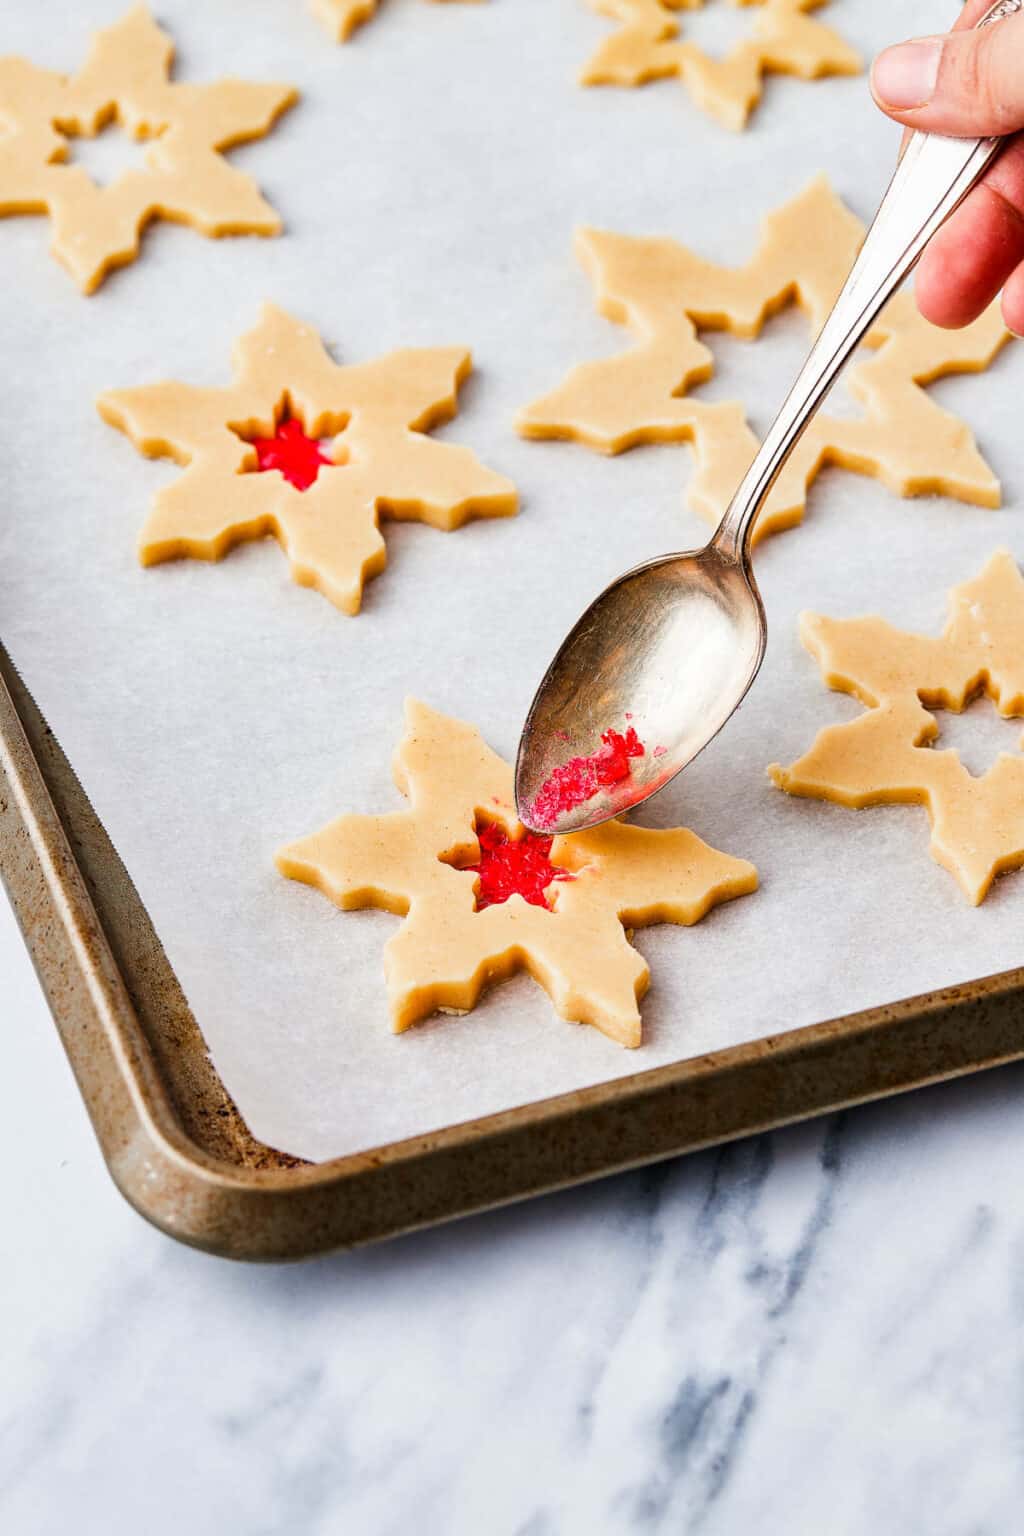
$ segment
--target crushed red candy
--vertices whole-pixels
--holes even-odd
[[[558,767],[551,773],[538,792],[530,808],[530,818],[535,825],[552,826],[560,814],[584,803],[600,790],[610,788],[624,781],[631,773],[631,760],[645,755],[645,748],[631,725],[623,735],[612,728],[602,733],[600,749],[586,756],[576,756]]]
[[[292,486],[301,491],[309,489],[315,482],[322,467],[333,463],[318,440],[308,437],[300,421],[289,417],[280,423],[273,437],[254,439],[251,445],[256,452],[259,472],[278,470]]]
[[[526,832],[519,838],[513,838],[499,825],[484,822],[477,830],[480,852],[479,863],[467,867],[478,876],[477,911],[503,903],[516,894],[534,906],[550,907],[545,892],[554,881],[573,880],[572,872],[552,863],[550,856],[553,838]]]

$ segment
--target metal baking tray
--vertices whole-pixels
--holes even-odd
[[[254,1140],[210,1063],[201,1032],[131,880],[48,725],[0,647],[0,868],[112,1177],[124,1196],[147,1220],[183,1242],[222,1256],[248,1260],[296,1259],[370,1241],[1024,1056],[1024,970],[1015,970],[792,1031],[314,1166],[282,1154]]]
[[[101,438],[88,392],[170,374],[193,378],[202,357],[170,345],[178,332],[211,333],[210,370],[224,367],[228,340],[252,324],[259,302],[276,293],[358,358],[395,344],[473,343],[482,376],[478,404],[458,423],[458,438],[523,486],[528,516],[513,528],[520,560],[543,553],[545,537],[578,551],[571,576],[551,562],[567,612],[625,564],[670,546],[681,509],[622,520],[611,515],[619,495],[642,506],[655,481],[631,458],[628,483],[609,462],[517,442],[511,414],[589,353],[592,296],[571,262],[572,220],[675,235],[721,261],[737,248],[735,188],[758,185],[741,239],[748,252],[757,220],[827,164],[844,194],[866,213],[891,146],[880,117],[850,137],[856,79],[766,105],[755,135],[725,141],[666,86],[641,95],[575,92],[568,82],[606,25],[586,6],[568,6],[557,29],[542,26],[543,0],[513,6],[396,8],[348,49],[324,47],[318,31],[269,6],[258,27],[233,29],[232,63],[244,77],[295,79],[304,103],[252,152],[259,181],[280,196],[288,237],[212,250],[199,240],[153,239],[145,261],[89,304],[34,279],[39,228],[7,229],[14,250],[1,331],[25,420],[62,420],[62,475],[31,491],[33,509],[48,496],[52,543],[89,510],[75,492],[77,481],[104,486],[103,502],[78,529],[97,543],[93,586],[33,582],[0,620],[8,644],[60,730],[128,862],[127,869],[25,686],[0,649],[0,866],[115,1183],[142,1214],[179,1240],[238,1259],[296,1258],[400,1232],[1024,1055],[1023,970],[806,1026],[820,992],[769,1009],[752,970],[737,984],[744,1031],[763,1038],[530,1102],[403,1140],[368,1135],[371,1149],[312,1165],[254,1138],[213,1066],[202,1027],[217,1044],[209,990],[195,1018],[161,941],[166,941],[194,998],[194,978],[144,862],[145,839],[117,826],[110,741],[131,742],[108,723],[76,738],[53,685],[70,656],[67,637],[40,661],[45,601],[88,633],[94,606],[128,605],[111,639],[164,640],[162,610],[139,606],[110,563],[129,548],[143,490],[133,452]],[[831,484],[828,509],[760,570],[780,646],[775,686],[766,674],[734,737],[740,757],[769,734],[780,758],[829,716],[809,663],[798,687],[794,595],[828,611],[880,605],[964,580],[1007,533],[953,506],[896,518],[862,485]],[[945,918],[942,900],[923,904],[908,876],[894,927],[913,916],[926,935],[916,962],[879,981],[862,931],[858,990],[818,1004],[831,1012],[1017,958],[1013,916],[999,957],[920,967]],[[410,569],[376,594],[379,652],[437,606],[439,545],[424,539],[419,585]],[[1014,384],[994,370],[973,380],[965,421],[984,425],[1002,471],[1011,470],[1019,435]],[[182,51],[181,79],[216,78],[231,17],[201,25],[183,0],[165,0],[161,14]],[[101,0],[80,1],[74,39],[55,57],[45,7],[17,11],[3,47],[74,67],[90,26],[117,12]],[[437,194],[407,136],[439,116],[437,79],[454,79],[437,143],[459,146],[458,170]],[[729,850],[762,861],[767,902],[798,882],[754,847],[760,807],[745,774],[725,780],[748,813]],[[336,136],[342,102],[345,140],[360,151],[337,162],[336,262],[323,260],[323,146]],[[234,600],[222,639],[244,671],[248,634],[262,634],[269,587]],[[274,625],[294,678],[316,653],[318,616],[291,625],[283,598]],[[868,5],[844,7],[842,25],[866,55],[891,37],[885,17]],[[509,282],[509,214],[529,185],[531,257]],[[846,572],[869,568],[855,540],[863,520],[886,545],[887,582],[847,583]],[[697,831],[716,840],[725,789],[701,800],[699,763],[692,782]],[[481,721],[482,692],[464,684],[430,701],[458,716]],[[330,641],[339,677],[365,664],[365,629]],[[307,803],[289,787],[291,826],[267,816],[266,839],[306,831]],[[224,979],[224,1015],[252,1030],[252,1005]],[[76,367],[32,369],[57,334]],[[536,648],[501,660],[522,679],[534,676],[544,647]],[[934,25],[933,0],[911,0],[907,33]],[[25,497],[24,458],[11,457],[10,505]],[[103,696],[86,647],[73,675]],[[712,1042],[711,1034],[674,1035],[680,1056]],[[731,392],[727,349],[716,344],[719,390]],[[468,632],[480,634],[484,600],[463,610]],[[561,139],[564,177],[551,175],[551,132]],[[12,323],[47,306],[47,329]],[[145,359],[134,347],[140,313],[147,316]],[[529,125],[522,123],[521,80],[531,80]],[[813,140],[797,130],[807,110],[817,113]],[[431,688],[442,660],[412,678]],[[146,893],[163,932],[158,933],[134,884]],[[931,551],[925,579],[916,580],[922,548]],[[864,904],[849,906],[849,925],[864,921]],[[508,720],[526,703],[509,690]],[[418,253],[397,266],[379,253]],[[631,170],[641,162],[656,200]],[[475,187],[491,188],[482,217]],[[886,844],[876,868],[900,856]],[[379,132],[382,102],[392,131]],[[496,558],[482,542],[472,558]]]

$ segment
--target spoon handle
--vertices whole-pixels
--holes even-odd
[[[854,349],[860,344],[880,312],[920,257],[931,236],[961,202],[1001,148],[1002,138],[964,139],[915,132],[907,144],[850,273],[795,382],[726,511],[712,542],[726,558],[746,561],[754,521],[788,457]],[[976,25],[987,26],[1023,9],[1024,0],[998,0]]]

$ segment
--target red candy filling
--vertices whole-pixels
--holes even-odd
[[[322,467],[333,463],[318,440],[308,437],[300,421],[289,417],[279,424],[273,437],[253,439],[251,445],[256,452],[259,472],[277,470],[292,486],[301,491],[309,489],[315,482]]]
[[[550,856],[553,838],[526,832],[519,838],[513,838],[499,825],[484,822],[477,829],[480,852],[479,863],[467,867],[478,876],[477,911],[503,903],[516,894],[534,906],[550,907],[544,892],[554,882],[574,879],[571,872],[552,863]]]
[[[612,728],[602,734],[600,749],[586,756],[576,756],[554,770],[539,790],[529,811],[534,823],[544,826],[555,824],[560,814],[581,805],[602,789],[610,788],[624,781],[631,773],[631,760],[645,755],[645,749],[631,725],[623,735]]]

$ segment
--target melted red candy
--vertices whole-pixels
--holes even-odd
[[[322,466],[333,464],[319,441],[307,436],[301,423],[290,417],[280,423],[273,438],[255,438],[251,445],[256,451],[259,472],[278,470],[295,489],[304,491],[314,484]]]
[[[612,787],[629,777],[632,759],[644,756],[646,750],[631,725],[624,735],[612,729],[602,733],[600,749],[589,755],[574,757],[554,770],[539,790],[530,809],[531,821],[546,827],[554,824],[560,814],[584,803],[600,790]]]
[[[549,907],[545,892],[551,882],[575,878],[569,871],[552,863],[550,856],[553,838],[526,832],[519,838],[512,838],[498,825],[486,823],[478,828],[480,855],[478,864],[467,867],[479,876],[477,911],[506,902],[514,893],[521,896],[531,905]]]

